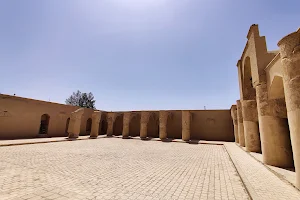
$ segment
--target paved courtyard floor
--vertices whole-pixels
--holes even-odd
[[[93,140],[84,140],[14,146],[0,146],[0,199],[28,199],[32,200],[37,199],[127,199],[226,199],[249,199],[248,194],[226,150],[224,145],[192,144],[175,142],[145,141],[135,139],[127,140],[116,138],[102,138]]]

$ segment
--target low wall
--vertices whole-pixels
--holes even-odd
[[[71,112],[76,111],[79,107],[61,104],[30,99],[13,96],[6,95],[0,94],[0,139],[33,138],[38,137],[40,127],[41,117],[44,114],[48,114],[50,117],[48,129],[48,137],[55,137],[66,136],[68,135],[66,131],[67,125],[67,121],[70,116]],[[83,120],[81,126],[81,135],[86,134],[86,123],[87,119],[91,117],[93,110],[91,109],[85,109]]]

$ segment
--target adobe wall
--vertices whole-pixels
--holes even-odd
[[[71,112],[76,111],[79,107],[60,104],[36,100],[30,99],[7,95],[0,94],[0,139],[32,138],[37,137],[39,132],[41,116],[44,114],[48,114],[50,118],[48,130],[48,136],[51,137],[67,136],[66,130],[67,120],[70,116]],[[83,122],[86,122],[91,115],[93,111],[92,109],[85,109],[84,118]],[[86,124],[82,122],[81,127],[81,135],[85,134],[85,128]]]
[[[79,108],[79,107],[36,100],[12,96],[6,95],[0,95],[0,139],[33,138],[38,137],[41,117],[44,114],[48,114],[50,118],[48,130],[48,137],[55,137],[66,136],[68,135],[66,131],[67,121],[71,114],[73,112]],[[192,110],[191,132],[191,139],[204,140],[234,141],[233,125],[231,117],[230,110]],[[167,138],[182,139],[182,110],[172,110],[167,122]],[[152,113],[148,123],[147,131],[148,137],[159,138],[159,111],[151,111]],[[140,123],[141,111],[132,111],[133,118],[131,119],[129,127],[129,136],[140,136]],[[84,109],[84,113],[81,125],[80,135],[89,135],[86,131],[87,120],[91,117],[94,110],[90,109]],[[119,117],[115,120],[114,135],[121,135],[123,126],[123,112],[119,112]],[[107,113],[103,110],[99,128],[99,134],[106,134],[107,126]]]
[[[198,110],[196,111],[192,111],[191,130],[191,139],[200,140],[226,141],[234,141],[234,133],[233,124],[231,116],[230,110]]]

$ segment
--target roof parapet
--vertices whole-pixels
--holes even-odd
[[[247,40],[248,38],[249,40],[251,33],[253,33],[258,36],[259,36],[259,31],[258,24],[252,24],[249,29],[247,36]]]

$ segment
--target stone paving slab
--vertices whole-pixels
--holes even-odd
[[[300,192],[290,184],[283,181],[272,172],[264,165],[255,159],[242,149],[234,143],[225,143],[225,146],[240,175],[242,179],[253,199],[259,199],[263,200],[267,199],[276,200],[300,200]]]
[[[68,142],[57,142],[31,145],[9,146],[0,147],[0,200],[13,199],[23,200],[28,199],[114,199],[219,199],[234,199],[241,200],[249,198],[240,178],[223,145],[192,144],[176,142],[162,142],[135,140],[127,140],[116,138],[102,138],[91,140],[80,140]]]

